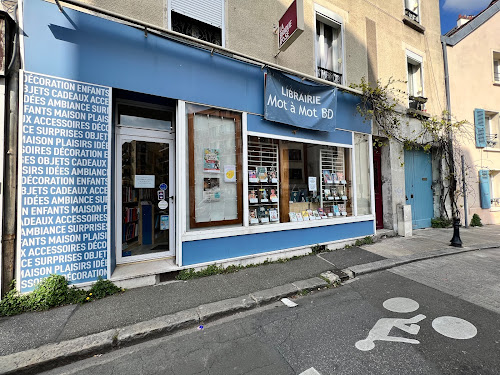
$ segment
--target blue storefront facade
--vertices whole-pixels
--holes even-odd
[[[272,256],[319,245],[329,245],[374,234],[373,181],[370,126],[357,114],[358,97],[347,90],[335,90],[335,106],[324,112],[331,125],[328,129],[307,129],[299,124],[284,123],[265,119],[265,78],[271,69],[263,64],[250,62],[190,41],[149,32],[143,29],[68,8],[60,12],[57,5],[39,0],[24,2],[23,17],[21,103],[20,123],[18,252],[16,277],[21,291],[30,291],[42,279],[52,273],[64,274],[72,284],[83,285],[102,277],[117,280],[221,262]],[[140,262],[142,271],[126,271]]]

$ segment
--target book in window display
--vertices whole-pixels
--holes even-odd
[[[298,221],[297,214],[294,212],[289,212],[290,223],[291,222],[296,222]]]
[[[258,203],[258,199],[256,194],[256,190],[250,190],[249,193],[249,202],[252,203]]]
[[[271,202],[276,203],[278,202],[278,197],[276,193],[276,189],[271,189],[270,192],[270,198]]]
[[[346,204],[345,203],[343,204],[339,204],[338,207],[340,212],[342,216],[347,216]]]
[[[339,173],[333,172],[332,175],[333,183],[337,184],[339,183],[339,179],[338,177]]]
[[[278,178],[277,171],[276,167],[270,167],[268,173],[268,178],[270,179],[271,183],[278,183]]]
[[[268,203],[269,201],[269,196],[268,192],[266,188],[262,188],[260,189],[259,190],[259,199],[261,203]]]
[[[249,182],[252,183],[258,183],[259,181],[259,179],[257,177],[257,171],[255,170],[250,170],[248,171],[249,177]]]
[[[325,200],[332,200],[335,198],[333,198],[331,190],[328,188],[326,189],[324,189],[324,194]]]
[[[279,218],[277,209],[275,208],[271,208],[269,211],[269,217],[271,222],[279,222]]]
[[[315,220],[321,220],[321,216],[319,214],[317,210],[313,211],[313,212]]]
[[[267,169],[266,167],[259,166],[261,167],[257,167],[257,175],[259,182],[268,182],[268,178]]]
[[[302,214],[299,212],[297,214],[296,212],[297,221],[301,222],[304,221]]]
[[[308,212],[305,209],[301,214],[304,221],[309,221],[310,219]]]
[[[257,209],[250,209],[249,212],[249,220],[250,224],[259,224],[258,213],[257,214]]]
[[[324,183],[327,184],[331,184],[333,183],[333,179],[332,174],[330,170],[323,170],[323,175]]]
[[[317,209],[319,216],[322,218],[320,219],[324,219],[327,218],[327,214],[326,216],[325,212],[323,208],[319,208]]]
[[[264,206],[259,206],[258,209],[258,216],[260,223],[269,223],[269,209]]]
[[[333,212],[335,216],[340,216],[340,211],[338,205],[334,205],[333,208]]]

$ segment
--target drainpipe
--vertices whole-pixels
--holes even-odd
[[[3,199],[2,262],[2,286],[1,295],[3,296],[9,289],[11,281],[14,280],[16,260],[16,228],[17,206],[17,174],[18,132],[19,92],[19,74],[20,62],[18,57],[19,49],[18,50],[19,30],[16,19],[11,60],[8,67],[6,76],[7,80],[6,117],[5,137],[4,174]],[[15,9],[14,14],[18,11]]]
[[[459,232],[460,224],[460,219],[458,216],[458,209],[456,212],[454,208],[455,202],[455,194],[457,187],[457,181],[455,177],[455,170],[453,148],[453,142],[452,131],[450,128],[449,135],[449,147],[450,173],[453,177],[450,181],[451,185],[450,193],[450,197],[452,201],[452,208],[453,226],[454,230],[452,239],[450,241],[450,246],[458,247],[462,247],[462,243]],[[447,45],[443,36],[441,40],[442,44],[445,79],[445,87],[447,106],[447,118],[448,122],[451,122],[451,106],[449,82],[449,76],[447,52]]]
[[[454,177],[450,180],[451,188],[450,193],[450,197],[452,201],[452,217],[455,219],[458,215],[453,206],[456,205],[455,198],[455,194],[457,186],[457,182],[455,176],[455,170],[453,148],[453,139],[452,132],[451,128],[448,134],[449,138],[449,143],[450,147],[448,151],[448,154],[450,162],[450,174]],[[445,83],[445,88],[447,108],[447,121],[451,123],[451,102],[450,98],[449,75],[448,66],[447,49],[447,45],[446,41],[443,36],[441,40],[442,44],[444,65]]]

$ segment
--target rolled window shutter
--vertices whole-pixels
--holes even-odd
[[[490,179],[489,170],[480,170],[479,173],[480,194],[480,198],[481,208],[483,208],[487,209],[491,208],[490,184]]]
[[[223,19],[223,10],[224,0],[171,0],[171,10],[175,12],[197,20],[222,29]]]
[[[482,109],[475,109],[474,111],[475,131],[476,147],[481,148],[482,148],[486,147],[486,143],[485,120],[485,111]]]

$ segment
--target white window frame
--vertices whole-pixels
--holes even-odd
[[[408,88],[408,96],[417,96],[425,97],[424,76],[424,70],[423,57],[411,51],[406,50],[406,61],[405,59],[406,67],[406,74],[408,81],[407,90]],[[410,91],[410,73],[408,70],[408,64],[415,65],[420,65],[420,80],[422,89],[420,95],[413,95]],[[409,103],[409,98],[408,101]]]
[[[500,52],[496,51],[493,51],[492,56],[492,65],[493,63],[492,70],[492,75],[493,83],[496,84],[500,84]]]
[[[421,4],[421,0],[412,0],[415,1],[417,4],[417,12],[413,12],[416,13],[418,16],[418,21],[417,23],[421,24],[422,19]],[[406,14],[407,5],[406,5],[408,1],[412,1],[410,0],[403,0],[403,14],[407,15]]]
[[[222,47],[225,48],[226,46],[226,8],[226,0],[222,0],[221,2],[222,10],[221,8],[222,16],[221,36],[222,42]],[[173,0],[165,0],[166,2],[167,24],[167,29],[172,31],[172,19],[171,14],[172,8],[171,1]]]
[[[492,140],[496,142],[496,144],[492,146],[488,144],[488,138],[487,141],[487,149],[496,149],[500,148],[499,140],[500,134],[500,129],[499,122],[500,117],[498,112],[490,111],[485,110],[485,132],[487,137],[490,137],[495,134],[497,135],[497,139]]]
[[[495,180],[499,181],[498,180],[500,177],[500,170],[496,169],[491,169],[490,171],[489,169],[490,185],[490,192],[491,206],[490,211],[499,211],[500,209],[500,204],[495,202],[499,199],[500,199],[500,193],[499,189],[495,189]]]
[[[340,39],[341,47],[340,53],[341,63],[342,67],[341,72],[335,72],[342,74],[342,80],[341,84],[345,84],[346,80],[345,48],[345,26],[344,21],[342,17],[336,13],[324,7],[314,3],[314,17],[313,21],[314,29],[314,42],[315,46],[314,51],[314,59],[315,73],[318,77],[318,67],[316,62],[319,51],[319,47],[316,41],[317,30],[316,27],[316,20],[335,28],[340,28]]]

